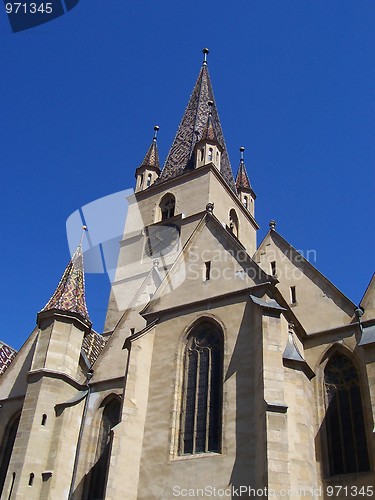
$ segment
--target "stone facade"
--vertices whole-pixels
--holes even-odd
[[[129,198],[129,209],[107,313],[105,335],[92,331],[84,297],[82,249],[76,251],[49,303],[38,315],[38,325],[0,379],[0,486],[3,499],[52,499],[165,500],[188,495],[203,498],[214,495],[236,498],[240,491],[242,497],[320,498],[374,495],[375,335],[375,278],[371,282],[358,308],[277,233],[274,221],[261,245],[256,244],[255,195],[246,172],[242,148],[238,180],[233,178],[207,68],[206,53],[203,65],[165,166],[160,175],[156,134],[141,166],[136,171],[136,193]],[[211,144],[220,150],[219,165],[209,157]],[[194,158],[202,149],[206,152],[198,162]]]

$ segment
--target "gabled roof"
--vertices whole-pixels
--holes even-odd
[[[364,309],[364,314],[361,320],[375,319],[375,273],[374,273],[370,282],[361,301],[361,305]]]
[[[71,312],[79,314],[86,322],[90,322],[85,297],[84,269],[83,264],[83,258],[82,245],[80,244],[70,260],[58,285],[53,295],[41,312],[56,310],[67,312]]]
[[[196,83],[171,148],[167,157],[161,176],[157,182],[161,182],[181,175],[188,170],[194,168],[194,147],[196,143],[202,136],[206,126],[209,112],[209,101],[213,102],[211,107],[212,113],[212,130],[210,134],[214,133],[218,142],[223,148],[221,159],[220,171],[226,182],[233,191],[236,192],[236,188],[230,163],[218,114],[213,93],[206,61],[205,61],[201,69]]]
[[[1,377],[3,373],[4,373],[11,363],[15,357],[17,353],[17,351],[8,345],[1,341],[0,342],[0,377]]]

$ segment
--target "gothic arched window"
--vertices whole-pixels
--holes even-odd
[[[222,394],[223,337],[220,329],[207,321],[200,324],[189,334],[184,355],[184,372],[182,409],[180,427],[179,454],[193,454],[221,451]]]
[[[329,467],[331,475],[362,472],[369,470],[369,463],[360,387],[360,381],[358,372],[351,360],[345,355],[335,353],[328,362],[325,369],[324,380],[327,406],[326,421]]]
[[[152,175],[150,172],[147,177],[147,186],[148,188],[151,184],[152,179]]]
[[[172,194],[168,193],[162,199],[160,203],[161,217],[161,221],[166,220],[174,216],[175,212],[175,198]]]
[[[6,429],[4,437],[0,449],[1,462],[0,469],[0,496],[2,491],[5,481],[14,444],[17,432],[20,419],[20,412],[10,420]]]
[[[105,496],[105,489],[110,456],[112,428],[120,421],[120,409],[121,407],[120,400],[116,398],[111,400],[105,407],[103,411],[100,428],[95,460],[95,463],[91,471],[89,494],[90,500],[102,500]]]

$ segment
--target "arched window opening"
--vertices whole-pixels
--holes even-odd
[[[160,204],[161,216],[161,221],[166,220],[174,216],[175,212],[175,197],[171,194],[166,194],[162,199]]]
[[[0,457],[2,457],[0,468],[0,497],[1,495],[5,481],[14,444],[18,428],[20,418],[20,414],[16,415],[18,416],[12,418],[9,423],[5,432],[3,440],[1,444],[0,453]]]
[[[182,410],[181,416],[180,429],[179,454],[183,455],[221,451],[222,402],[223,344],[222,332],[210,322],[205,321],[193,330],[188,337],[184,357],[184,372]]]
[[[152,175],[153,174],[149,173],[147,179],[147,187],[149,187],[151,185]]]
[[[34,481],[34,477],[35,477],[34,473],[30,473],[29,477],[28,486],[32,486]]]
[[[204,157],[204,151],[203,147],[200,151],[200,161],[203,161]]]
[[[45,414],[43,414],[41,422],[41,425],[44,426],[46,425],[47,417],[47,415]]]
[[[141,174],[139,178],[139,186],[142,186],[144,177],[144,174]]]
[[[210,147],[208,151],[208,160],[211,161],[212,161],[213,157],[213,148]]]
[[[248,209],[248,197],[246,196],[244,196],[243,203],[245,208]]]
[[[91,471],[89,494],[89,498],[92,500],[100,500],[104,499],[106,486],[107,475],[110,457],[112,429],[120,420],[120,414],[121,404],[118,398],[112,400],[104,407],[100,428],[95,460],[95,464]]]
[[[351,360],[345,355],[335,353],[328,362],[325,370],[324,379],[327,406],[326,421],[329,467],[331,475],[362,472],[369,470],[369,463],[361,396],[359,374]]]
[[[234,209],[231,209],[229,215],[229,226],[230,230],[233,234],[235,236],[238,238],[239,234],[239,226],[238,217]]]

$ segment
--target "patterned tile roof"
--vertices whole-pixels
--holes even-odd
[[[241,189],[242,188],[248,189],[252,189],[243,159],[241,159],[238,171],[236,178],[236,186],[237,190]]]
[[[152,142],[145,156],[143,161],[139,167],[137,168],[144,167],[154,167],[158,172],[159,174],[160,170],[160,166],[156,137],[154,137]]]
[[[17,353],[17,351],[9,346],[3,342],[0,341],[0,378],[9,366],[15,357]]]
[[[63,275],[54,293],[42,311],[46,311],[54,309],[62,311],[74,312],[79,314],[86,320],[90,322],[85,299],[85,291],[84,276],[83,259],[82,246],[79,245],[67,266]]]
[[[105,338],[93,330],[92,330],[83,338],[82,348],[89,360],[92,366],[94,364],[104,347],[109,337]]]
[[[212,126],[218,142],[223,148],[221,160],[220,170],[225,180],[231,189],[236,193],[236,188],[230,163],[218,114],[208,71],[207,65],[205,62],[201,69],[196,83],[171,148],[167,157],[161,176],[157,182],[159,183],[178,176],[189,170],[194,168],[194,160],[193,156],[194,148],[197,138],[201,138],[206,125],[209,112],[209,108],[208,101],[214,101],[211,107],[212,113]]]

